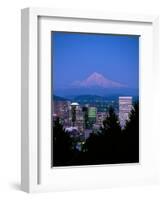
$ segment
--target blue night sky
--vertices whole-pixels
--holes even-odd
[[[72,82],[79,80],[80,81],[85,79],[94,72],[100,73],[108,79],[122,83],[127,84],[129,88],[138,88],[139,72],[139,36],[129,36],[115,35],[93,34],[89,34],[58,32],[52,32],[52,56],[53,64],[52,68],[53,74],[53,89],[57,89],[69,86]]]

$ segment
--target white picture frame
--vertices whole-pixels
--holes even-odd
[[[87,189],[104,188],[118,186],[153,184],[158,183],[159,179],[158,161],[159,159],[159,150],[158,146],[159,142],[159,131],[157,125],[157,120],[153,116],[155,112],[154,106],[158,99],[157,82],[158,54],[158,16],[146,16],[97,12],[89,12],[60,10],[40,8],[26,8],[22,10],[21,30],[22,36],[21,41],[22,46],[21,53],[22,53],[21,60],[22,71],[21,75],[22,79],[21,83],[22,101],[21,108],[22,112],[21,135],[21,184],[22,190],[27,192],[48,191],[55,191],[77,189]],[[141,129],[140,150],[140,164],[111,165],[93,166],[58,168],[52,170],[50,160],[51,156],[50,147],[50,115],[51,109],[50,105],[51,91],[51,73],[50,32],[54,30],[67,31],[76,31],[97,33],[130,34],[141,35],[140,62],[140,93],[141,99],[140,113],[141,117],[140,122]],[[150,107],[151,117],[149,114]]]

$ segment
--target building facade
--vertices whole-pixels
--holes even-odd
[[[78,103],[75,102],[71,103],[70,108],[69,122],[70,120],[71,122],[71,126],[75,127],[74,126],[78,128],[79,131],[83,131],[84,129],[84,119],[82,107],[78,104]]]
[[[52,108],[52,112],[53,116],[58,117],[59,117],[62,122],[63,120],[64,125],[69,125],[70,121],[69,123],[69,112],[70,102],[68,101],[53,101]]]
[[[93,124],[97,123],[96,122],[97,112],[97,108],[95,107],[89,107],[88,112],[88,116],[90,128],[92,128]]]
[[[130,96],[122,96],[120,97],[119,98],[119,119],[121,127],[122,128],[124,128],[126,124],[126,121],[129,120],[129,115],[132,109],[132,97]]]

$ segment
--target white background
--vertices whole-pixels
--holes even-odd
[[[53,185],[54,191],[62,191],[74,188],[99,188],[128,185],[144,185],[150,182],[155,182],[157,178],[157,161],[158,151],[157,147],[158,131],[157,123],[155,126],[152,110],[155,98],[155,96],[158,100],[156,89],[153,92],[153,96],[151,96],[151,90],[154,86],[153,82],[157,80],[153,74],[152,55],[152,25],[132,24],[127,24],[115,22],[109,22],[105,23],[97,22],[93,22],[81,20],[64,20],[52,18],[47,18],[41,17],[39,20],[39,39],[40,49],[39,53],[40,89],[40,119],[39,126],[41,152],[40,155],[40,176],[41,184],[45,186],[45,188],[50,189]],[[140,130],[140,165],[112,165],[100,167],[92,167],[56,169],[50,169],[51,157],[51,152],[49,146],[51,139],[51,126],[50,119],[51,107],[49,103],[51,94],[51,79],[51,43],[50,38],[52,29],[54,31],[76,31],[80,32],[85,31],[95,33],[100,32],[104,33],[125,34],[132,34],[141,35],[140,40],[140,83],[141,87],[140,92],[140,115],[141,119]],[[152,114],[152,115],[149,115],[149,110]]]
[[[133,199],[152,199],[163,199],[163,175],[162,170],[160,176],[161,180],[159,186],[152,186],[119,188],[115,188],[106,190],[86,191],[65,192],[37,194],[27,194],[20,191],[20,103],[21,105],[20,98],[20,8],[29,7],[33,6],[38,7],[44,7],[80,9],[85,9],[94,11],[97,10],[102,10],[114,12],[121,12],[147,14],[160,14],[160,71],[158,72],[160,75],[160,85],[163,84],[163,77],[161,81],[161,77],[163,74],[163,69],[161,69],[162,62],[161,53],[163,50],[163,5],[161,5],[162,0],[133,0],[135,1],[127,0],[74,0],[5,0],[0,3],[0,61],[0,139],[0,199],[24,199],[22,200],[31,199],[47,199],[45,200],[54,199],[102,199],[126,199],[124,200]],[[160,97],[158,100],[159,108],[157,112],[158,124],[160,127],[160,133],[163,133],[161,115],[163,112],[163,90],[160,89]],[[161,169],[163,169],[163,156],[161,156]],[[162,145],[163,137],[161,134],[160,142]],[[161,147],[161,154],[163,154],[163,147]]]

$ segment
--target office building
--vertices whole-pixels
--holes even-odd
[[[125,126],[126,124],[127,119],[128,121],[129,119],[129,115],[131,111],[132,107],[132,97],[130,96],[120,96],[119,99],[119,119],[122,130]]]

